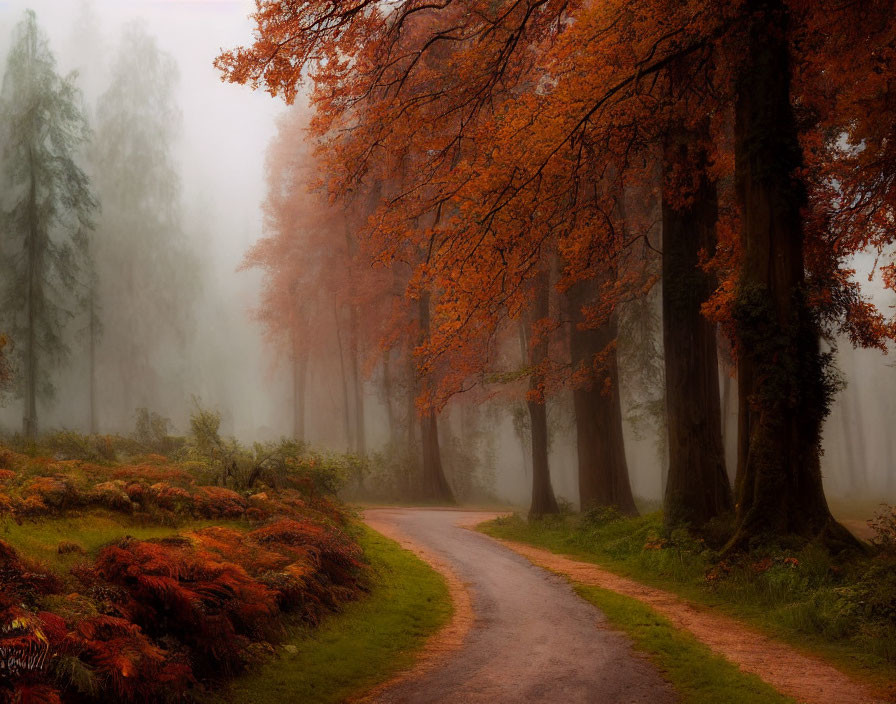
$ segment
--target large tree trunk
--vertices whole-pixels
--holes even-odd
[[[422,447],[422,498],[429,501],[454,503],[454,497],[443,470],[439,443],[437,417],[436,412],[430,409],[423,412],[420,418]],[[429,335],[430,319],[430,296],[427,291],[420,294],[419,305],[419,317],[421,341]]]
[[[727,550],[747,549],[753,542],[789,536],[822,537],[840,543],[852,543],[851,535],[832,519],[824,494],[819,462],[821,427],[829,409],[831,389],[825,378],[826,360],[819,351],[819,327],[804,297],[803,229],[800,209],[805,203],[805,192],[795,173],[802,160],[791,102],[791,75],[787,31],[787,10],[783,0],[750,0],[746,7],[748,24],[744,57],[737,88],[735,136],[736,178],[742,212],[741,269],[734,314],[738,338],[738,386],[740,407],[736,529]]]
[[[664,171],[668,173],[697,169],[701,173],[698,187],[680,208],[678,194],[670,193],[668,181],[664,181],[662,208],[663,235],[662,265],[663,328],[669,464],[664,503],[666,525],[688,524],[697,527],[732,508],[730,483],[726,472],[722,437],[716,331],[701,313],[701,306],[710,296],[714,288],[712,277],[700,267],[700,250],[711,254],[715,251],[718,208],[716,185],[707,178],[705,155],[698,145],[709,135],[682,128],[669,134],[665,148]]]
[[[585,282],[574,285],[569,294],[573,309],[570,330],[570,348],[573,367],[589,370],[590,382],[573,389],[573,397],[576,420],[579,492],[580,506],[583,511],[596,506],[614,506],[623,513],[635,515],[637,511],[632,493],[625,452],[616,349],[617,325],[615,314],[602,327],[582,329],[583,320],[582,307],[591,302],[593,283]],[[596,371],[594,367],[600,355],[603,362]]]
[[[541,366],[547,358],[549,339],[543,334],[537,339],[528,339],[529,392],[527,396],[527,406],[530,418],[532,457],[532,494],[529,514],[530,518],[535,518],[548,514],[557,514],[559,510],[551,482],[548,455],[548,434],[546,404],[543,387],[544,381]],[[541,271],[534,284],[534,304],[531,312],[530,327],[547,318],[549,313],[549,279],[546,271]]]

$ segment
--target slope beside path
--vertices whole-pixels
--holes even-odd
[[[783,643],[760,633],[734,619],[689,602],[671,593],[610,572],[593,563],[583,562],[523,543],[494,539],[499,543],[537,565],[582,584],[596,586],[634,598],[648,605],[671,622],[677,628],[688,631],[713,650],[739,666],[742,670],[755,674],[779,691],[805,704],[887,704],[895,699],[878,692],[819,659],[806,655]]]

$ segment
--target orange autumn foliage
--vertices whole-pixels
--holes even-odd
[[[688,126],[708,118],[711,124],[710,171],[719,184],[724,207],[718,252],[712,264],[721,282],[705,311],[731,332],[731,302],[738,273],[737,214],[732,204],[731,109],[751,4],[639,0],[635,2],[584,2],[451,0],[435,6],[410,0],[386,5],[362,0],[311,0],[301,3],[258,0],[255,43],[221,55],[216,63],[227,80],[256,85],[292,103],[304,81],[310,79],[331,193],[340,195],[402,173],[402,189],[382,202],[363,233],[376,259],[412,261],[416,281],[437,293],[432,335],[418,351],[422,369],[442,372],[446,394],[463,387],[465,379],[489,367],[494,330],[528,308],[528,285],[540,263],[557,253],[564,262],[558,288],[593,278],[631,251],[632,242],[647,235],[645,227],[622,227],[616,210],[625,190],[653,188],[659,145],[668,126],[678,119]],[[807,112],[803,135],[814,202],[805,249],[813,302],[827,330],[844,329],[856,344],[881,346],[894,330],[851,278],[851,255],[868,250],[886,253],[893,240],[893,173],[891,120],[877,117],[893,110],[887,78],[892,68],[892,2],[874,2],[860,6],[796,1],[785,3],[793,21],[792,44],[798,82],[795,98]],[[629,274],[601,292],[601,307],[608,311],[642,288],[643,276]],[[670,70],[685,59],[693,72],[683,89],[670,84]],[[684,174],[667,174],[685,203],[692,186]],[[881,266],[887,286],[896,280],[891,263]],[[425,259],[417,262],[406,253],[423,248]],[[854,146],[844,150],[842,135]]]

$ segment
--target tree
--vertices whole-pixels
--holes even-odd
[[[292,100],[304,75],[313,77],[319,135],[331,135],[331,188],[340,195],[412,156],[415,166],[400,194],[382,202],[367,234],[387,257],[411,243],[427,253],[418,272],[439,295],[425,356],[444,361],[483,350],[482,339],[532,305],[526,298],[543,258],[555,251],[565,264],[557,288],[598,281],[596,325],[609,320],[613,308],[643,288],[619,263],[645,230],[620,237],[616,205],[629,189],[661,180],[669,300],[665,326],[682,313],[682,330],[667,328],[667,384],[680,402],[685,379],[698,385],[702,414],[686,406],[670,406],[670,520],[701,522],[729,506],[721,458],[713,327],[701,321],[699,310],[730,334],[738,366],[741,436],[737,489],[738,527],[732,550],[771,534],[838,539],[844,536],[827,509],[818,468],[821,428],[834,387],[818,338],[841,326],[859,343],[877,345],[894,331],[851,282],[848,257],[865,247],[892,243],[892,143],[888,85],[892,5],[771,0],[722,3],[648,0],[589,3],[453,1],[432,5],[314,0],[300,4],[263,0],[254,18],[259,26],[254,45],[219,56],[218,65],[230,80],[254,84]],[[718,287],[704,275],[702,257],[714,250]],[[446,394],[456,390],[470,367],[443,376]],[[861,118],[861,105],[875,105],[883,119]],[[421,227],[421,214],[440,212],[437,226]],[[684,357],[689,339],[700,353],[692,366]],[[851,155],[835,145],[845,133],[853,139]],[[820,160],[804,164],[800,138]],[[834,99],[826,103],[821,85],[826,79]],[[840,208],[819,206],[840,194]],[[831,31],[831,16],[850,31]]]
[[[717,241],[718,201],[717,186],[709,170],[712,146],[709,120],[698,112],[696,124],[684,114],[667,131],[663,147],[664,181],[662,193],[662,273],[663,329],[669,459],[669,467],[664,499],[664,518],[667,525],[689,524],[698,527],[732,509],[731,487],[726,469],[723,449],[716,328],[703,314],[702,307],[716,288],[716,281],[703,267],[700,257],[714,257]],[[671,80],[679,85],[690,78],[695,68],[688,63],[675,67]]]
[[[544,380],[542,368],[548,356],[548,333],[544,326],[549,316],[549,298],[550,288],[549,272],[542,268],[533,285],[533,295],[534,301],[529,328],[532,332],[528,344],[529,388],[525,399],[530,418],[530,430],[532,449],[532,493],[529,517],[540,517],[546,514],[555,514],[559,512],[558,506],[551,483],[548,456],[548,430]]]
[[[97,261],[99,319],[107,333],[97,348],[98,367],[102,370],[101,388],[116,388],[116,395],[101,399],[104,410],[126,419],[137,406],[159,407],[169,396],[184,397],[176,367],[172,370],[170,350],[183,348],[200,269],[194,254],[186,248],[181,223],[180,181],[172,151],[180,128],[180,114],[174,98],[179,73],[174,59],[161,51],[142,25],[136,23],[126,26],[116,52],[109,85],[97,102],[97,141],[92,157],[104,209],[91,244]]]
[[[438,429],[438,414],[436,408],[424,407],[420,414],[422,454],[422,498],[428,500],[453,503],[454,497],[446,478],[442,463]],[[426,289],[418,294],[419,310],[418,325],[421,344],[424,343],[431,330],[431,295]],[[418,375],[419,392],[425,396],[428,392],[428,386],[432,384],[431,376],[424,372]]]
[[[65,337],[65,324],[80,304],[80,282],[86,243],[85,232],[92,227],[91,217],[97,205],[86,176],[74,158],[79,146],[88,139],[88,128],[79,107],[79,95],[73,75],[62,79],[55,71],[55,59],[33,11],[29,11],[15,29],[0,96],[5,144],[3,171],[8,198],[1,214],[5,232],[2,253],[5,283],[3,297],[8,331],[15,343],[17,360],[23,372],[22,391],[24,397],[23,434],[31,439],[38,429],[37,396],[52,396],[51,365],[63,362],[70,352]]]
[[[335,365],[341,384],[341,409],[348,449],[362,456],[366,453],[364,419],[364,360],[377,343],[383,327],[382,318],[360,315],[360,310],[382,310],[387,281],[381,273],[359,265],[360,256],[355,233],[362,215],[357,209],[334,207],[318,183],[323,174],[307,135],[309,114],[301,109],[290,110],[279,120],[277,137],[271,142],[266,163],[268,188],[264,208],[265,236],[253,246],[244,259],[243,267],[263,269],[265,276],[261,302],[253,314],[264,326],[266,337],[275,351],[289,362],[293,375],[295,435],[303,437],[308,364],[324,368]]]
[[[728,548],[739,549],[756,539],[796,534],[850,545],[855,539],[832,518],[825,498],[820,468],[821,432],[835,388],[829,374],[830,358],[819,349],[821,330],[818,313],[807,299],[805,225],[800,211],[807,203],[805,183],[797,176],[804,163],[793,106],[793,60],[788,39],[793,20],[791,9],[783,0],[749,0],[736,86],[735,119],[736,180],[743,220],[740,236],[740,263],[733,312],[738,345],[739,441],[737,484],[737,526]]]

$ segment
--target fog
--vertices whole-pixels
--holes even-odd
[[[231,432],[250,438],[258,434],[277,435],[288,430],[289,422],[284,422],[282,386],[276,383],[256,325],[248,319],[248,309],[256,303],[259,279],[255,273],[235,273],[244,253],[261,233],[260,203],[264,195],[263,162],[274,119],[282,107],[265,95],[221,83],[211,62],[222,47],[233,46],[248,34],[251,2],[83,2],[60,1],[0,4],[0,52],[5,58],[12,29],[27,7],[32,7],[50,40],[61,74],[76,69],[89,112],[94,114],[96,102],[106,88],[121,33],[129,22],[140,21],[162,50],[174,57],[180,77],[175,89],[175,102],[182,116],[181,127],[173,142],[174,164],[182,182],[180,220],[185,249],[198,257],[195,300],[188,306],[194,326],[181,348],[171,351],[169,363],[182,366],[165,398],[152,399],[151,389],[142,389],[145,398],[135,398],[134,406],[160,404],[178,427],[183,428],[194,393],[208,405],[220,407]],[[82,351],[74,348],[69,373],[59,375],[57,399],[42,408],[42,425],[86,429],[85,397],[75,389],[84,377]],[[134,421],[113,404],[115,411],[100,409],[101,428],[107,432],[128,430]],[[15,400],[5,403],[4,423],[15,428],[20,410]],[[169,323],[164,320],[140,320],[139,324],[149,331],[162,332]],[[101,376],[102,394],[115,395],[116,379]],[[110,344],[116,332],[107,328],[100,344]]]
[[[257,269],[238,270],[248,250],[265,234],[266,159],[285,105],[264,93],[222,82],[212,63],[219,52],[250,40],[252,1],[98,0],[83,3],[66,0],[0,3],[0,58],[7,55],[12,30],[27,7],[34,9],[63,74],[77,69],[88,120],[96,138],[102,98],[113,79],[122,36],[135,31],[155,40],[159,50],[173,59],[171,94],[175,114],[168,116],[173,195],[166,196],[171,212],[157,241],[142,237],[97,243],[102,334],[98,338],[96,430],[105,434],[133,429],[135,408],[147,407],[171,418],[175,430],[184,431],[195,399],[222,412],[224,432],[248,441],[272,439],[294,433],[293,369],[252,314],[263,293],[263,273]],[[841,340],[837,361],[846,383],[825,426],[823,468],[828,495],[839,500],[896,500],[896,434],[891,431],[896,414],[896,375],[891,358],[876,351],[855,350]],[[474,462],[485,492],[503,501],[526,505],[532,487],[528,439],[514,424],[513,410],[525,405],[501,397],[484,402],[471,421],[461,398],[450,403],[442,418],[442,442],[450,475],[456,478],[463,465]],[[343,421],[343,387],[331,329],[317,341],[322,348],[311,359],[305,396],[305,438],[316,447],[351,450],[358,421]],[[69,323],[71,357],[54,372],[55,397],[39,401],[41,429],[62,428],[89,431],[87,341],[75,330],[86,323],[80,318]],[[624,398],[626,452],[635,496],[656,501],[663,491],[662,429],[648,423],[637,429],[631,420],[637,399]],[[557,495],[575,503],[578,495],[575,430],[568,391],[549,401],[552,482]],[[386,406],[379,392],[382,370],[374,353],[361,361],[364,416],[361,423],[368,451],[378,451],[391,439]],[[96,218],[100,235],[107,236],[118,216],[109,194],[121,184],[95,173],[96,161],[88,169],[101,209]],[[728,467],[735,465],[736,399],[723,371],[721,386],[729,389],[723,414]],[[0,412],[3,430],[16,431],[22,422],[21,400],[9,393]],[[144,272],[124,275],[128,255],[138,261]],[[872,262],[862,260],[858,277],[871,270]],[[406,408],[395,416],[398,424],[409,422]],[[452,438],[471,456],[452,452]],[[102,281],[117,272],[117,288]],[[631,354],[621,343],[619,355]]]

